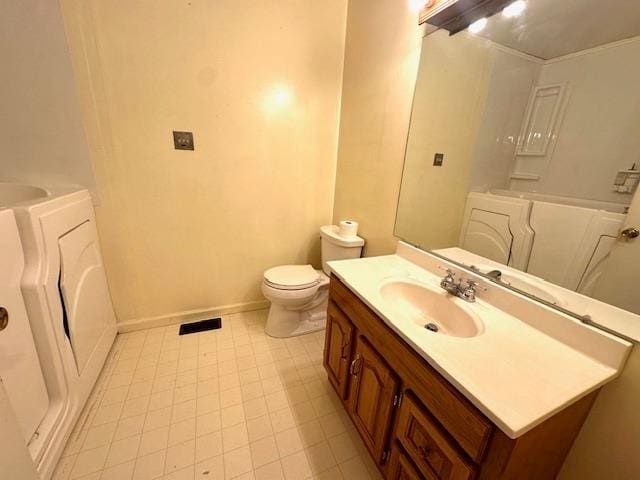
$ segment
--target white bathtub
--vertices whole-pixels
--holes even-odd
[[[78,187],[46,187],[0,182],[0,209],[13,210],[24,255],[24,267],[19,284],[49,397],[49,406],[28,446],[40,478],[49,480],[103,366],[116,334],[115,315],[112,307],[100,251],[91,196],[86,189]],[[25,393],[18,392],[18,398]]]
[[[0,207],[8,207],[25,202],[36,200],[48,197],[51,193],[46,189],[38,186],[16,183],[0,182]]]
[[[617,239],[626,217],[623,204],[504,190],[492,190],[487,193],[472,192],[468,194],[459,242],[461,248],[494,261],[510,266],[541,278],[551,283],[589,296],[605,266],[610,251]]]
[[[615,213],[626,214],[629,207],[628,204],[610,202],[553,195],[533,192],[516,191],[501,189],[491,189],[486,193],[502,196],[507,196],[535,201],[551,203],[605,211]]]

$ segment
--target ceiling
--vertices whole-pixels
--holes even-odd
[[[477,34],[494,42],[534,56],[546,60],[628,38],[640,35],[640,0],[526,0],[527,7],[520,17],[509,19],[499,13],[491,17],[483,31]]]

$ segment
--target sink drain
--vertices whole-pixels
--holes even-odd
[[[437,325],[433,323],[428,323],[423,327],[426,329],[433,332],[438,332],[439,328],[438,325]]]

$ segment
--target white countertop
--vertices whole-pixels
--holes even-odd
[[[460,302],[480,316],[484,324],[484,332],[477,337],[461,338],[431,332],[399,315],[397,309],[382,298],[379,292],[380,283],[390,278],[399,277],[438,288],[441,276],[434,264],[444,265],[445,262],[424,252],[428,257],[419,265],[402,257],[408,257],[415,261],[415,251],[409,255],[394,255],[329,262],[331,269],[349,288],[371,308],[418,353],[461,392],[469,400],[511,438],[517,438],[557,412],[616,377],[620,372],[631,349],[631,344],[583,325],[576,321],[532,302],[530,307],[517,295],[498,287],[486,286],[491,290],[479,294],[476,303],[469,303],[457,298],[452,301]],[[517,318],[485,301],[484,297],[493,299],[506,294],[514,297],[507,302],[520,303],[518,310],[524,316],[530,315],[548,318],[557,323],[547,329],[534,328],[537,320]],[[568,337],[576,338],[585,343],[584,349],[559,340],[549,333],[564,327]],[[405,251],[412,248],[404,244]],[[430,271],[424,267],[430,263]],[[460,275],[472,276],[465,272]]]
[[[438,254],[468,266],[475,265],[491,265],[495,268],[504,272],[508,272],[517,277],[529,277],[545,290],[562,299],[561,306],[578,314],[590,316],[592,320],[635,341],[640,343],[640,315],[603,302],[591,297],[567,289],[546,281],[530,274],[485,258],[457,247],[435,250]],[[527,287],[522,287],[525,292]]]

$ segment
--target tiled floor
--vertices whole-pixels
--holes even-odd
[[[283,340],[269,338],[263,331],[266,311],[225,316],[222,330],[182,336],[177,336],[177,325],[119,335],[108,361],[56,471],[55,480],[247,479],[266,480],[342,479],[351,480],[380,478],[327,380],[322,364],[324,332]]]

